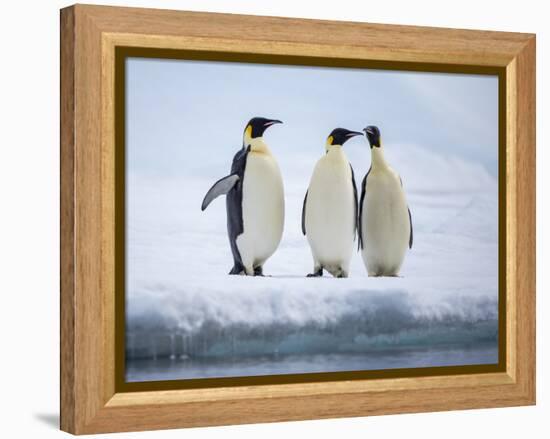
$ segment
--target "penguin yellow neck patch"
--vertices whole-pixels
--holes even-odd
[[[252,126],[250,125],[248,125],[245,130],[243,136],[243,141],[245,145],[245,146],[251,144],[254,139],[252,137]]]

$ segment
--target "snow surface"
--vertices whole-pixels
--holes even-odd
[[[281,154],[279,162],[285,183],[286,213],[285,231],[279,249],[264,267],[266,278],[229,276],[232,260],[226,233],[225,199],[221,198],[213,202],[205,212],[200,212],[202,198],[213,182],[228,172],[229,164],[214,156],[209,162],[189,163],[184,176],[178,178],[127,172],[127,359],[171,356],[201,358],[249,357],[271,355],[358,353],[391,348],[450,346],[488,346],[493,353],[497,345],[498,313],[498,188],[496,179],[480,164],[450,155],[441,155],[415,145],[387,145],[386,157],[402,177],[413,219],[414,245],[407,255],[399,278],[368,278],[359,252],[352,258],[350,279],[304,278],[312,268],[312,261],[306,238],[301,233],[300,224],[302,201],[317,155],[296,152]],[[370,165],[369,148],[359,143],[346,150],[355,170],[358,186]],[[272,144],[276,157],[279,149]]]

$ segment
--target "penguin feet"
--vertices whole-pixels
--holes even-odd
[[[259,266],[254,268],[254,276],[259,276],[264,277],[263,271],[263,267],[261,266]]]
[[[319,268],[314,268],[314,272],[312,273],[307,274],[307,277],[322,277],[323,275],[323,268],[321,267],[317,267]]]
[[[388,271],[372,271],[368,272],[368,274],[369,277],[401,277],[399,274],[399,273]]]
[[[341,269],[335,274],[335,276],[333,277],[340,278],[346,278],[348,277],[348,273],[345,270]]]
[[[380,277],[384,276],[384,268],[380,267],[375,265],[376,266],[371,266],[367,269],[369,278],[370,277]]]
[[[244,270],[243,268],[236,265],[235,264],[228,274],[231,275],[240,275],[244,274]]]

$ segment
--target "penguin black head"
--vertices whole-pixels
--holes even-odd
[[[378,147],[378,149],[381,145],[380,140],[380,131],[378,127],[374,126],[367,126],[364,130],[368,139],[371,149],[374,147]]]
[[[359,132],[348,130],[344,128],[337,128],[332,131],[327,139],[327,145],[344,145],[345,142],[351,138],[357,136],[362,136],[363,134]]]
[[[253,117],[248,123],[245,128],[245,133],[252,139],[263,136],[266,129],[273,125],[282,123],[282,121],[274,119],[269,119],[261,117]]]

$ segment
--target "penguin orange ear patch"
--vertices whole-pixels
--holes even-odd
[[[333,140],[333,136],[332,135],[327,138],[327,143],[328,145],[332,145],[333,143],[332,144]]]
[[[250,137],[252,136],[252,126],[250,125],[248,125],[245,130],[245,136]]]

